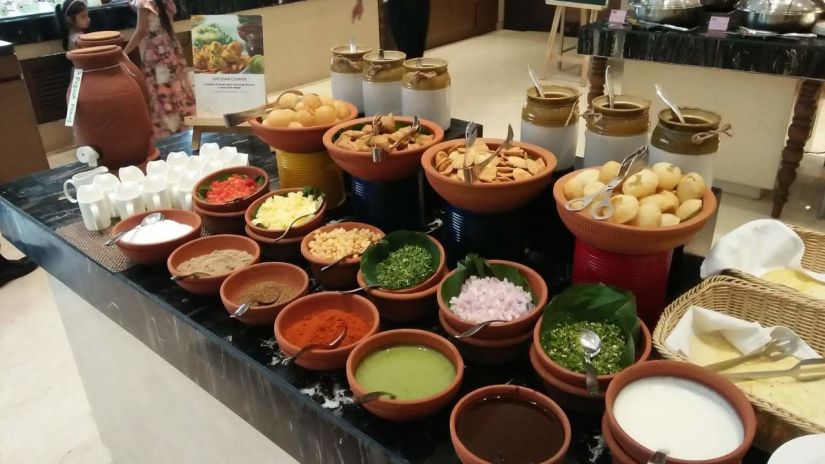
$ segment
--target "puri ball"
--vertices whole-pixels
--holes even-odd
[[[666,190],[674,190],[678,184],[682,176],[681,169],[669,162],[660,162],[652,165],[652,170],[658,175],[659,181],[658,189]]]

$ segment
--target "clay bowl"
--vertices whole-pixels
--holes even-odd
[[[536,295],[538,302],[530,311],[518,318],[505,323],[492,323],[473,336],[474,339],[497,340],[518,337],[530,332],[541,315],[542,310],[548,301],[548,289],[546,284],[539,274],[530,268],[519,263],[501,260],[487,260],[491,264],[496,264],[516,268],[526,279],[532,291]],[[449,272],[439,285],[438,298],[439,311],[446,323],[459,332],[465,331],[477,324],[460,318],[449,308],[447,302],[442,298],[441,285],[455,274],[456,270]]]
[[[171,275],[180,276],[185,274],[177,271],[177,267],[182,263],[190,259],[210,253],[217,250],[231,249],[245,251],[251,254],[254,258],[251,264],[257,263],[260,258],[260,249],[257,243],[245,236],[228,235],[215,235],[199,238],[182,245],[172,252],[167,259],[167,267]],[[221,285],[229,276],[231,272],[215,276],[197,277],[175,281],[179,286],[192,293],[203,295],[215,295],[219,293]],[[248,266],[243,266],[236,271]]]
[[[248,121],[254,134],[262,141],[268,145],[277,149],[293,153],[312,153],[325,150],[324,146],[323,137],[326,132],[335,125],[335,123],[301,128],[277,128],[269,127],[264,125],[256,119],[252,119]],[[343,121],[348,121],[353,119],[357,116],[358,112],[357,108],[349,102],[344,102],[348,107],[351,113]]]
[[[284,332],[295,323],[308,316],[329,309],[336,309],[348,312],[366,321],[370,328],[364,338],[347,345],[342,344],[337,348],[329,350],[310,350],[294,360],[295,364],[311,370],[329,371],[339,369],[344,367],[351,352],[371,336],[377,333],[379,328],[379,314],[377,308],[368,300],[360,295],[342,294],[335,292],[321,292],[301,297],[288,305],[278,314],[275,320],[274,328],[276,340],[282,352],[288,356],[297,352],[301,347],[293,343],[285,337]]]
[[[277,261],[291,261],[300,257],[300,247],[303,236],[289,238],[285,238],[279,241],[274,239],[260,236],[251,231],[249,227],[245,227],[244,231],[247,236],[255,241],[260,246],[262,255],[268,260]]]
[[[213,212],[203,210],[193,203],[191,209],[202,218],[204,227],[212,234],[242,234],[244,229],[244,211],[230,212],[227,213]]]
[[[439,351],[453,362],[456,370],[456,375],[451,384],[441,392],[426,398],[415,400],[394,400],[384,397],[363,404],[364,408],[378,417],[395,422],[407,422],[417,420],[431,415],[449,404],[457,393],[463,379],[464,363],[457,349],[447,340],[431,332],[413,329],[401,329],[383,332],[372,336],[366,339],[353,350],[346,362],[346,371],[348,383],[354,396],[359,396],[369,393],[355,380],[355,373],[361,361],[369,354],[376,350],[397,345],[423,345]]]
[[[602,436],[610,452],[613,464],[636,464],[630,456],[619,446],[608,425],[606,415],[602,417],[601,426]]]
[[[409,288],[389,291],[384,291],[384,293],[390,293],[395,295],[400,294],[409,294],[420,293],[433,287],[437,287],[437,283],[441,281],[446,272],[446,254],[444,249],[438,240],[428,235],[429,240],[434,243],[439,252],[440,258],[438,267],[432,275],[419,284]],[[363,270],[358,273],[363,275]]]
[[[514,385],[491,385],[474,390],[461,398],[453,409],[450,418],[450,435],[453,446],[460,461],[464,464],[484,464],[488,462],[472,453],[459,439],[457,431],[457,421],[461,414],[468,408],[488,398],[499,396],[517,396],[530,401],[546,409],[556,416],[563,428],[564,434],[564,440],[561,448],[558,453],[541,464],[556,464],[563,463],[569,448],[572,433],[570,422],[563,410],[551,399],[537,391],[525,387]]]
[[[232,273],[223,283],[220,288],[220,297],[225,308],[231,316],[245,301],[242,300],[243,293],[249,288],[263,282],[274,281],[279,283],[295,292],[289,299],[266,305],[259,305],[253,306],[245,313],[236,319],[246,324],[260,326],[272,324],[280,311],[291,302],[307,294],[309,289],[309,280],[307,274],[300,268],[292,264],[276,262],[255,264]]]
[[[434,285],[428,288],[414,292],[394,292],[386,291],[376,288],[365,290],[367,298],[374,302],[379,309],[382,319],[400,323],[405,323],[419,320],[435,312],[437,307],[436,296],[438,286]],[[358,288],[367,285],[362,272],[359,270],[356,276]],[[437,274],[443,277],[446,271],[442,270]]]
[[[133,244],[122,240],[117,242],[117,246],[123,254],[132,262],[146,264],[163,262],[178,247],[201,236],[202,221],[200,216],[190,211],[178,209],[163,209],[139,213],[131,216],[114,225],[112,232],[112,236],[135,227],[148,215],[155,212],[162,212],[165,218],[194,227],[192,231],[179,238],[150,244]]]
[[[341,227],[346,230],[361,229],[368,229],[382,237],[384,233],[378,228],[368,224],[353,222],[342,222],[321,227],[306,235],[301,242],[301,255],[309,262],[311,270],[317,282],[325,287],[346,289],[357,287],[357,276],[360,266],[360,256],[347,258],[330,268],[322,272],[321,268],[336,261],[319,258],[310,251],[309,246],[318,233],[330,231]]]
[[[244,218],[246,228],[252,231],[255,235],[266,238],[279,238],[286,229],[268,229],[252,224],[253,219],[261,205],[269,198],[278,195],[285,195],[291,192],[301,192],[304,188],[288,188],[269,192],[258,198],[245,209]],[[324,200],[319,210],[306,222],[300,225],[293,226],[286,235],[285,238],[303,237],[308,233],[323,224],[326,216],[326,210],[327,204]]]
[[[633,255],[653,254],[671,250],[685,244],[700,232],[713,215],[717,207],[716,197],[710,189],[706,190],[703,199],[703,207],[700,213],[687,221],[674,226],[650,228],[611,223],[612,222],[594,220],[587,210],[579,212],[568,211],[565,207],[567,200],[563,191],[564,184],[581,172],[575,171],[562,177],[554,184],[553,191],[559,215],[567,228],[579,239],[596,248],[620,254]]]
[[[537,352],[540,364],[546,371],[560,381],[582,389],[586,389],[586,378],[584,374],[569,370],[552,360],[541,347],[540,341],[541,323],[543,318],[539,320],[532,332],[532,343]],[[644,362],[650,358],[652,350],[652,338],[649,330],[643,321],[640,320],[640,333],[636,348],[636,360],[634,364]],[[614,379],[618,373],[597,376],[600,388],[603,392],[608,386]]]
[[[443,142],[435,145],[426,150],[421,161],[427,179],[435,191],[450,204],[464,210],[479,214],[489,214],[500,213],[516,209],[527,203],[542,192],[548,186],[557,163],[556,157],[549,151],[535,145],[514,141],[514,146],[520,147],[529,153],[532,158],[543,158],[546,168],[530,178],[503,183],[476,183],[469,186],[462,181],[444,176],[437,172],[434,165],[435,155],[442,150],[449,152],[453,148],[464,144],[464,139]],[[493,151],[504,141],[500,139],[482,139]]]
[[[351,175],[369,181],[389,181],[412,176],[420,170],[421,164],[421,158],[426,149],[433,145],[442,141],[444,137],[444,130],[437,124],[424,118],[419,118],[423,134],[434,134],[433,142],[423,147],[394,151],[383,161],[379,163],[373,162],[370,152],[362,152],[338,147],[334,142],[341,132],[372,123],[373,117],[365,117],[341,123],[331,128],[324,134],[323,143],[334,162]],[[414,118],[406,116],[395,116],[396,121],[402,126],[410,126]]]
[[[204,177],[197,182],[192,192],[192,199],[194,204],[204,211],[222,213],[229,213],[243,211],[253,202],[269,191],[269,175],[263,169],[253,166],[237,166],[216,171]],[[245,175],[252,179],[263,178],[262,182],[252,194],[234,201],[225,203],[212,203],[201,197],[198,192],[202,187],[211,183],[220,177],[233,174],[238,174]]]
[[[474,336],[461,339],[452,339],[464,357],[469,360],[481,364],[501,364],[510,362],[522,355],[526,352],[532,333],[528,332],[508,338],[500,339],[481,339]],[[439,312],[439,322],[447,334],[452,337],[459,335],[464,330],[459,330],[449,325],[442,312]]]
[[[541,379],[549,396],[561,405],[565,410],[579,414],[590,416],[603,414],[605,408],[604,403],[605,396],[604,392],[594,396],[589,395],[586,389],[570,385],[554,377],[541,366],[539,359],[539,353],[532,345],[529,349],[529,355],[531,364],[534,370]]]
[[[743,426],[744,435],[742,443],[734,450],[726,455],[706,460],[687,460],[668,457],[668,463],[677,464],[731,464],[740,463],[750,448],[756,432],[756,417],[752,406],[742,391],[734,384],[719,374],[695,365],[685,362],[665,360],[657,360],[634,365],[618,374],[608,388],[605,397],[605,415],[607,426],[621,449],[636,462],[645,462],[655,451],[646,448],[631,438],[619,425],[613,413],[613,406],[620,391],[630,383],[643,378],[663,376],[677,377],[693,381],[703,385],[714,391],[727,401],[737,414]]]

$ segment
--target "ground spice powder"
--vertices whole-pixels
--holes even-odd
[[[287,340],[300,347],[310,344],[319,343],[330,343],[338,336],[343,328],[347,326],[347,334],[340,346],[344,346],[352,344],[363,338],[370,329],[366,321],[356,315],[337,309],[328,309],[307,316],[285,329],[284,335]]]

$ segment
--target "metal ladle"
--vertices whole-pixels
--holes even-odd
[[[599,395],[600,391],[596,371],[592,361],[601,351],[601,338],[592,330],[585,329],[580,332],[579,341],[584,353],[584,359],[586,382],[588,393],[593,396]]]
[[[274,299],[266,300],[259,300],[251,301],[244,303],[237,308],[235,312],[230,315],[231,318],[235,318],[239,317],[243,315],[253,306],[262,305],[266,305],[271,304],[277,301],[280,297],[280,292]]]
[[[665,93],[661,86],[657,83],[655,86],[656,92],[659,97],[671,110],[677,117],[682,124],[687,123],[681,111],[672,101]]]
[[[355,253],[352,254],[344,255],[333,262],[324,266],[320,269],[321,273],[337,265],[343,261],[353,256],[354,256]]]
[[[311,213],[305,214],[298,217],[293,220],[280,236],[274,239],[273,244],[276,243],[285,238],[290,231],[297,222],[302,219],[315,216],[321,208],[323,200],[320,205]]]
[[[116,243],[121,240],[124,235],[130,232],[139,230],[140,228],[160,222],[164,220],[165,218],[163,214],[159,212],[155,212],[148,215],[144,217],[140,223],[136,226],[130,229],[123,231],[111,238],[105,242],[105,246],[110,246]]]
[[[607,65],[605,71],[605,83],[607,91],[609,108],[612,109],[614,108],[615,98],[615,90],[613,78],[611,71],[611,65]]]
[[[537,90],[538,96],[541,98],[546,98],[541,84],[530,64],[527,65],[529,75],[534,85]]]
[[[359,396],[353,398],[353,404],[361,404],[373,401],[383,396],[387,396],[391,399],[396,399],[396,395],[388,392],[380,391],[375,391]]]
[[[301,348],[294,354],[282,360],[281,364],[284,366],[288,366],[297,358],[307,351],[312,350],[329,350],[337,348],[342,343],[346,336],[347,332],[347,327],[345,326],[338,336],[330,343],[321,343],[309,344]]]
[[[504,320],[488,320],[475,325],[461,333],[452,337],[455,339],[461,339],[471,337],[479,332],[491,324],[498,323],[509,322]]]

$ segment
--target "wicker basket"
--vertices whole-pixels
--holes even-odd
[[[805,246],[805,250],[802,260],[802,264],[804,268],[815,272],[825,273],[825,233],[793,225],[788,225],[791,229],[799,235]],[[805,298],[814,298],[806,296],[795,289],[779,284],[767,281],[751,274],[735,269],[729,269],[724,273],[749,282],[754,282],[772,289],[778,291],[790,293]],[[814,301],[823,301],[814,299]]]
[[[717,276],[706,280],[680,297],[666,308],[653,334],[653,342],[656,349],[667,359],[685,360],[683,356],[670,350],[664,342],[690,306],[696,305],[745,320],[758,322],[766,326],[782,325],[791,329],[820,354],[825,353],[825,305],[820,301],[795,295],[789,292],[726,276]],[[795,416],[787,411],[753,396],[747,395],[752,404],[756,407],[758,425],[755,445],[766,451],[772,451],[790,439],[806,434],[825,433],[825,428]]]

